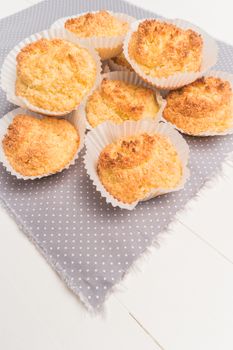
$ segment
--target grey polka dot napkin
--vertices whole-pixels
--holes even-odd
[[[130,267],[137,259],[153,242],[158,234],[164,230],[173,219],[177,213],[200,188],[204,184],[205,180],[218,172],[226,155],[233,151],[233,135],[228,136],[205,138],[198,138],[186,137],[191,151],[190,168],[191,172],[191,179],[182,191],[165,195],[155,199],[139,204],[135,210],[127,211],[107,205],[104,199],[95,190],[84,169],[82,157],[68,170],[56,175],[38,180],[29,181],[18,180],[10,175],[0,165],[0,198],[20,226],[41,252],[50,264],[58,273],[66,283],[80,298],[89,308],[96,309],[100,308],[113,286],[119,282]],[[84,11],[102,9],[107,9],[119,12],[125,12],[138,18],[157,16],[152,13],[142,10],[123,1],[105,0],[78,1],[74,0],[49,0],[0,21],[0,64],[12,47],[26,36],[49,27],[57,18],[74,14]],[[225,70],[233,73],[233,48],[219,41],[219,61],[215,68]],[[0,97],[1,116],[15,107],[6,101],[5,96],[1,90]]]

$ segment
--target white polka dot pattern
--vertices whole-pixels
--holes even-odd
[[[127,211],[107,205],[104,199],[95,190],[84,169],[82,157],[68,170],[56,175],[38,180],[28,181],[18,180],[10,175],[0,165],[0,197],[18,222],[38,247],[50,263],[63,278],[71,289],[88,305],[94,308],[99,308],[103,303],[107,293],[123,277],[127,270],[137,258],[152,242],[160,232],[164,230],[173,219],[175,215],[199,189],[205,181],[219,170],[226,155],[233,151],[233,135],[210,138],[200,138],[186,137],[191,153],[190,165],[191,177],[184,190],[178,192],[165,195],[149,201],[140,203],[134,211]],[[138,18],[149,17],[154,15],[122,1],[93,0],[89,1],[63,0],[46,1],[13,16],[0,21],[1,42],[0,55],[1,62],[12,47],[23,38],[48,27],[58,18],[85,11],[105,8],[119,12],[125,12]],[[233,48],[219,41],[219,62],[215,68],[233,73]],[[0,96],[1,115],[5,114],[14,107],[6,101],[5,95],[1,91]]]

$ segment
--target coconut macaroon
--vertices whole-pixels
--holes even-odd
[[[17,56],[17,75],[15,91],[17,96],[25,98],[32,105],[49,111],[56,112],[67,113],[77,108],[83,98],[91,89],[95,82],[97,74],[96,62],[88,50],[65,40],[55,38],[50,40],[43,38],[24,47]]]
[[[164,118],[185,133],[193,135],[200,135],[206,132],[212,132],[221,133],[233,126],[233,95],[231,86],[229,82],[220,78],[211,76],[207,76],[197,80],[194,82],[180,89],[172,91],[167,95],[167,104],[164,111]]]
[[[95,38],[99,37],[108,38],[113,38],[125,35],[129,28],[129,22],[125,21],[118,18],[111,13],[107,11],[101,10],[103,11],[93,12],[88,13],[72,18],[68,19],[65,23],[65,29],[71,32],[80,38]],[[109,47],[97,48],[97,52],[98,51],[102,59],[106,59],[113,56],[117,54],[121,51],[122,47],[122,43],[114,47]]]
[[[123,22],[119,20],[113,15],[106,11],[100,11],[93,13],[87,13],[83,15],[73,18],[68,19],[65,23],[65,28],[81,38],[86,37],[115,36],[124,35],[128,30],[129,26],[127,22]]]
[[[2,142],[4,152],[10,164],[15,171],[24,176],[39,176],[52,174],[60,171],[68,164],[72,161],[79,147],[80,139],[78,132],[72,124],[65,119],[61,119],[45,117],[40,119],[27,115],[20,114],[14,117],[13,121],[9,126],[6,134]]]
[[[132,71],[132,72],[134,71],[130,64],[125,57],[124,53],[122,51],[121,53],[114,57],[113,57],[109,60],[109,64],[110,68],[115,70],[115,68],[126,70]]]
[[[140,23],[136,31],[132,33],[129,43],[128,50],[129,57],[136,62],[145,74],[158,78],[166,78],[177,73],[188,72],[197,72],[201,69],[203,41],[202,36],[190,29],[182,29],[171,23],[161,21],[154,19],[150,19]]]
[[[159,134],[155,134],[151,135],[147,133],[143,133],[138,135],[122,138],[113,143],[106,146],[100,154],[97,165],[97,170],[100,180],[105,188],[113,197],[122,202],[129,203],[142,199],[153,189],[159,188],[168,189],[175,188],[180,182],[183,174],[182,163],[174,146],[166,136]]]
[[[100,123],[110,120],[115,123],[119,124],[127,120],[139,120],[145,117],[155,118],[159,108],[158,102],[156,100],[155,94],[153,90],[140,86],[132,85],[120,80],[112,80],[104,78],[101,83],[100,87],[98,87],[88,99],[85,107],[87,120],[92,127],[96,127]]]

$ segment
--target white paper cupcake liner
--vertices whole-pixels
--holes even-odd
[[[128,71],[132,72],[132,70],[131,70],[125,66],[121,65],[120,65],[116,63],[111,59],[108,60],[108,65],[111,71],[125,71],[129,72]]]
[[[140,78],[136,73],[127,71],[117,71],[113,72],[102,74],[99,85],[97,86],[96,84],[96,88],[101,85],[102,80],[105,78],[112,80],[120,80],[132,85],[141,86],[148,88],[154,91],[155,96],[159,106],[159,109],[154,120],[160,120],[162,117],[163,111],[166,105],[166,100],[162,98],[160,92],[156,89],[149,85]],[[77,111],[81,118],[84,118],[86,123],[87,129],[91,130],[93,128],[90,124],[87,118],[85,108],[86,110],[86,104],[88,99],[87,97],[79,107]]]
[[[46,110],[33,105],[25,98],[15,95],[16,71],[16,57],[23,47],[42,38],[50,39],[57,38],[63,39],[71,42],[77,45],[77,41],[73,39],[73,36],[66,32],[62,29],[57,29],[56,28],[47,30],[34,34],[17,44],[9,53],[5,59],[1,69],[1,87],[6,93],[8,101],[22,107],[38,113],[47,115],[52,116],[64,116],[72,111],[66,111],[60,112]],[[90,90],[87,95],[91,94],[95,87],[95,83],[99,82],[101,71],[101,62],[100,58],[98,54],[94,48],[87,44],[81,46],[87,49],[95,60],[97,68],[97,73],[96,80],[93,86]],[[74,108],[77,109],[78,105]]]
[[[189,133],[178,127],[175,124],[168,121],[163,117],[161,119],[173,125],[176,129],[182,133],[187,135],[200,137],[213,136],[222,136],[226,135],[231,134],[233,133],[233,125],[229,128],[222,132],[208,131],[203,132],[198,134]],[[223,71],[216,71],[212,70],[202,75],[208,77],[209,76],[221,78],[227,81],[231,84],[232,92],[233,90],[233,74],[228,73]]]
[[[183,29],[191,29],[198,33],[202,36],[203,42],[202,62],[200,71],[196,72],[177,73],[166,78],[160,78],[152,77],[144,72],[137,63],[136,61],[129,57],[128,46],[133,32],[137,31],[138,25],[146,19],[144,19],[133,23],[132,24],[130,29],[126,36],[124,43],[124,54],[126,58],[129,62],[136,73],[140,75],[144,80],[153,85],[161,89],[167,90],[168,89],[174,89],[188,84],[194,81],[201,76],[217,62],[217,56],[218,50],[217,45],[214,39],[201,29],[190,23],[186,21],[179,19],[169,20],[171,19],[163,19],[165,20],[158,19],[156,20],[163,22],[171,23]]]
[[[49,176],[54,174],[49,173],[44,175],[36,176],[24,176],[14,170],[14,169],[9,162],[4,152],[2,143],[3,139],[7,132],[8,127],[12,122],[15,116],[19,114],[23,114],[30,115],[39,119],[42,119],[44,116],[28,110],[20,108],[17,108],[8,113],[0,119],[0,161],[9,173],[17,177],[17,179],[29,180],[39,179],[43,177]],[[79,147],[73,159],[62,169],[58,172],[64,171],[62,170],[67,169],[72,165],[76,163],[75,162],[78,158],[80,152],[84,146],[86,125],[85,127],[85,120],[78,118],[77,111],[73,111],[67,116],[66,120],[70,121],[79,133],[80,141]]]
[[[89,11],[91,12],[86,12],[71,16],[61,18],[56,21],[52,24],[51,28],[61,28],[65,30],[67,32],[71,33],[74,39],[78,44],[79,42],[81,46],[86,44],[98,50],[99,49],[110,49],[119,48],[116,52],[114,49],[110,54],[104,57],[100,57],[103,59],[107,59],[116,55],[122,50],[123,40],[124,42],[125,35],[110,37],[101,37],[95,36],[97,37],[83,38],[79,37],[73,33],[65,29],[65,23],[68,19],[75,18],[79,17],[88,13],[95,13],[100,11]],[[126,14],[122,13],[116,13],[109,11],[107,11],[107,12],[121,21],[127,22],[130,26],[136,19],[135,18]]]
[[[86,152],[84,160],[87,172],[96,188],[106,200],[107,203],[111,203],[115,207],[117,206],[121,208],[131,210],[135,208],[139,201],[136,201],[130,204],[123,203],[112,196],[104,187],[99,178],[97,171],[97,164],[100,153],[107,145],[112,143],[120,138],[143,133],[144,132],[151,134],[158,133],[167,136],[175,147],[183,165],[183,176],[178,186],[172,189],[153,189],[140,201],[144,201],[169,192],[177,191],[183,188],[185,183],[189,177],[189,170],[187,166],[189,155],[189,147],[184,139],[172,126],[167,123],[161,122],[155,122],[151,119],[144,119],[139,121],[127,121],[119,125],[114,124],[108,121],[100,125],[88,133],[85,141],[86,147]]]

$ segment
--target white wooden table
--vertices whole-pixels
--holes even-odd
[[[208,189],[202,190],[199,196],[191,202],[188,209],[180,215],[178,220],[160,243],[160,248],[151,248],[151,254],[142,261],[141,271],[131,272],[106,303],[106,314],[95,316],[88,314],[77,298],[68,290],[4,210],[0,209],[0,350],[90,350],[94,349],[109,350],[129,349],[140,350],[233,350],[233,232],[232,217],[233,195],[233,167],[224,164],[223,174],[209,184]],[[174,1],[162,0],[130,0],[134,4],[142,6],[167,17],[181,17],[199,25],[214,36],[233,44],[231,1],[225,0],[216,2],[199,0]],[[8,0],[0,2],[0,17],[4,17],[36,3],[38,0]]]

